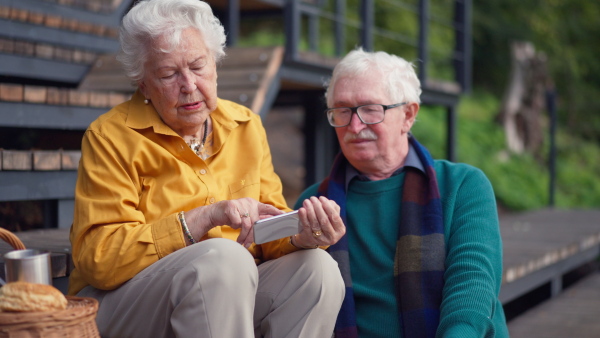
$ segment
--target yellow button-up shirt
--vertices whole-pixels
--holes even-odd
[[[274,171],[266,134],[259,117],[248,109],[232,102],[219,99],[217,109],[211,113],[213,132],[213,155],[203,161],[187,145],[184,140],[162,121],[152,105],[144,105],[142,94],[136,93],[131,100],[117,106],[101,116],[89,126],[84,136],[76,186],[74,219],[70,237],[75,268],[70,277],[69,294],[75,294],[88,285],[107,290],[116,288],[159,259],[187,245],[176,213],[224,200],[250,197],[289,212],[282,192],[281,181]],[[257,262],[273,259],[296,250],[286,238],[261,245],[253,245],[248,249]],[[227,226],[216,226],[201,239],[220,238],[235,240],[240,232]]]

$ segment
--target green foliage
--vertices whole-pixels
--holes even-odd
[[[459,106],[458,129],[457,161],[470,164],[483,170],[492,183],[498,200],[504,206],[512,210],[527,210],[548,206],[550,195],[550,176],[547,161],[541,163],[531,155],[514,155],[506,152],[503,128],[494,121],[500,102],[495,96],[484,92],[476,92],[472,95],[464,98]],[[572,136],[563,128],[559,128],[557,135],[557,150],[555,204],[558,208],[589,207],[597,207],[600,203],[600,182],[597,178],[600,165],[600,147]],[[443,159],[446,155],[446,127],[445,122],[446,112],[438,107],[422,107],[412,132],[431,152],[434,157]]]
[[[498,95],[502,93],[507,82],[510,68],[510,42],[519,40],[532,42],[536,48],[547,56],[550,74],[556,86],[559,97],[559,115],[561,122],[573,132],[596,142],[600,142],[600,101],[593,99],[600,95],[600,65],[597,61],[597,57],[600,53],[600,45],[597,40],[600,35],[600,2],[584,0],[490,0],[490,1],[473,1],[473,51],[474,61],[473,72],[475,85],[490,90]]]

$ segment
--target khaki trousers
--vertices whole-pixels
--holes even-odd
[[[298,251],[257,266],[249,252],[238,243],[225,239],[210,239],[179,250],[165,257],[147,268],[116,290],[108,291],[99,290],[89,286],[83,289],[77,296],[98,298],[100,305],[96,320],[102,337],[195,337],[218,338],[269,337],[278,338],[287,337],[330,338],[344,295],[345,289],[337,264],[325,251],[319,249]]]

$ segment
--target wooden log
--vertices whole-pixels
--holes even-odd
[[[69,94],[67,89],[58,88],[54,87],[48,87],[47,90],[47,102],[45,103],[52,105],[68,105],[69,101]]]
[[[69,91],[69,105],[78,106],[89,106],[89,96],[90,98],[89,92],[85,91],[81,91],[74,89],[70,90]]]
[[[47,87],[33,86],[26,85],[24,88],[24,101],[27,102],[35,103],[39,103],[41,104],[46,103],[47,97]]]
[[[30,151],[8,150],[2,150],[2,170],[32,170],[32,154]]]
[[[23,102],[23,86],[16,84],[0,84],[0,101]]]
[[[42,171],[49,170],[60,170],[62,161],[61,156],[61,152],[59,151],[37,150],[33,152],[33,169]]]
[[[62,170],[76,170],[78,169],[79,161],[81,157],[81,152],[79,151],[62,151],[61,156],[61,166]]]

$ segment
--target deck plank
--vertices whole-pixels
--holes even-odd
[[[554,338],[574,337],[591,338],[600,336],[600,322],[597,317],[600,309],[600,273],[595,273],[585,278],[569,288],[559,295],[526,312],[508,323],[510,336],[514,338],[533,338],[537,337]]]
[[[583,252],[587,249],[600,246],[600,210],[570,210],[544,209],[520,214],[508,215],[500,219],[500,228],[503,241],[503,259],[504,263],[503,284],[506,284],[556,263],[567,259]]]

